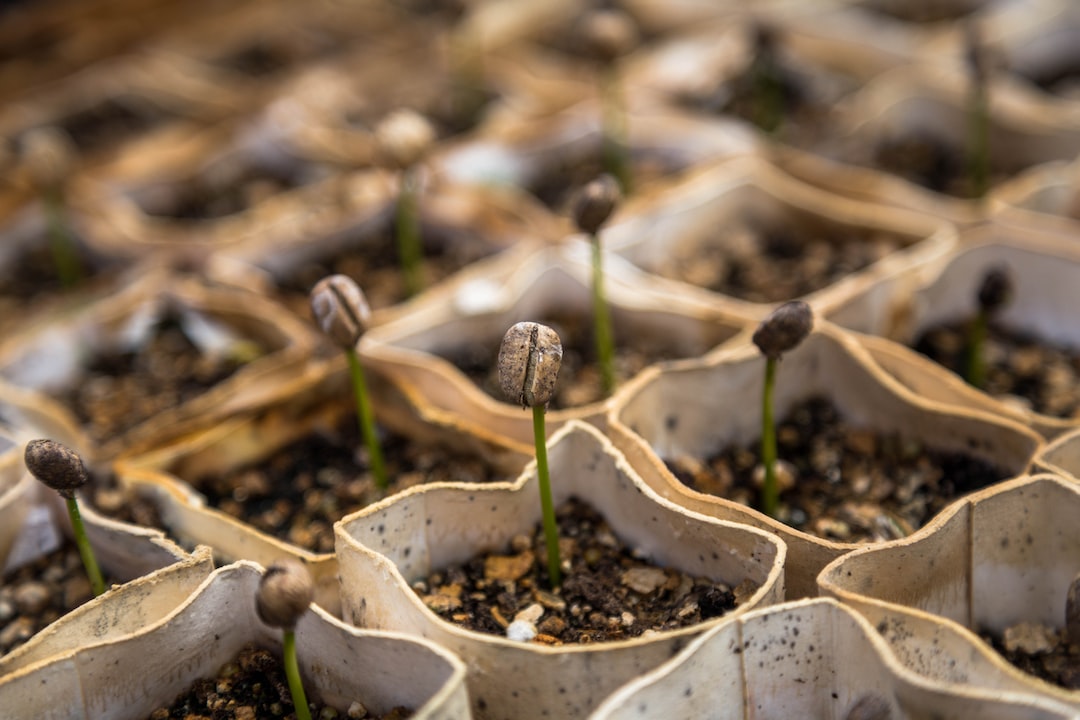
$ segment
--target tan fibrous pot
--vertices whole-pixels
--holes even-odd
[[[828,540],[794,529],[750,507],[690,489],[676,478],[664,461],[686,456],[702,460],[730,445],[741,446],[760,437],[764,358],[753,344],[747,342],[716,351],[702,359],[648,371],[623,392],[608,414],[608,434],[647,484],[667,499],[691,510],[730,521],[746,523],[778,534],[790,548],[785,580],[789,599],[816,595],[815,576],[827,562],[854,549],[858,545]],[[1016,475],[1027,471],[1042,439],[1027,427],[997,416],[934,402],[915,396],[881,370],[853,337],[827,322],[818,321],[811,335],[779,363],[774,398],[775,418],[781,418],[796,402],[818,395],[830,400],[849,424],[882,433],[898,433],[932,448],[968,453]],[[714,398],[725,399],[719,406]]]
[[[316,341],[312,328],[267,299],[206,285],[197,280],[152,269],[117,293],[41,326],[23,328],[0,343],[0,378],[12,388],[0,397],[5,416],[25,419],[28,425],[48,428],[52,437],[79,449],[90,462],[106,460],[168,439],[201,424],[264,405],[282,393],[297,376]],[[72,386],[92,360],[108,354],[134,351],[146,343],[158,321],[174,314],[187,338],[204,358],[227,357],[234,353],[243,360],[229,377],[187,400],[157,412],[109,437],[92,437],[90,426],[52,395]]]
[[[669,661],[614,692],[592,716],[590,720],[662,720],[671,716],[673,706],[685,717],[710,717],[719,720],[749,720],[800,716],[839,719],[867,716],[852,714],[860,701],[885,713],[871,717],[908,718],[988,718],[1038,720],[1072,717],[1067,708],[1040,698],[1011,691],[976,690],[916,675],[896,659],[888,643],[863,616],[832,599],[804,599],[758,610],[723,623],[697,639]],[[927,644],[927,655],[934,655],[937,649]]]
[[[409,585],[436,570],[486,551],[500,551],[514,535],[529,531],[540,520],[535,463],[514,483],[475,488],[451,482],[416,488],[346,518],[335,526],[345,617],[356,625],[408,632],[429,638],[460,655],[468,667],[468,684],[475,714],[484,718],[584,717],[608,692],[662,661],[692,637],[722,620],[717,618],[701,624],[624,641],[555,647],[519,642],[466,630],[436,617]],[[736,585],[748,579],[759,587],[734,614],[780,600],[785,547],[775,537],[747,527],[711,520],[664,501],[643,485],[616,450],[591,426],[572,420],[549,443],[552,490],[556,506],[573,494],[597,509],[622,541],[656,563]]]
[[[1022,621],[1060,627],[1064,624],[1066,593],[1077,572],[1076,559],[1080,542],[1074,519],[1080,503],[1080,491],[1074,483],[1049,475],[1022,477],[975,493],[951,506],[930,524],[910,537],[877,547],[860,549],[826,566],[817,580],[822,594],[833,596],[858,609],[873,622],[897,604],[937,617],[946,626],[943,635],[958,634],[967,638],[975,649],[934,665],[936,671],[964,682],[991,672],[997,675],[986,686],[1034,692],[1080,709],[1080,693],[1056,687],[1014,668],[974,634],[985,629],[999,633]],[[907,655],[917,656],[928,639],[926,633],[886,632],[897,637]]]
[[[1080,257],[1071,238],[1033,228],[1021,228],[996,222],[963,233],[961,243],[910,296],[908,305],[895,315],[888,335],[903,344],[913,344],[929,328],[975,316],[978,289],[986,272],[994,268],[1004,268],[1014,287],[1008,302],[994,318],[994,322],[1015,333],[1033,336],[1037,341],[1069,348],[1080,348],[1080,326],[1075,321],[1074,277],[1080,266]],[[1054,416],[1037,411],[1017,399],[993,398],[968,386],[962,378],[926,358],[874,339],[867,339],[867,349],[882,368],[918,394],[934,400],[978,409],[1002,413],[1026,423],[1049,439],[1078,426],[1075,418]],[[872,313],[873,308],[856,308],[857,313]]]
[[[167,706],[196,679],[213,676],[249,642],[280,654],[281,632],[260,622],[255,611],[255,595],[262,569],[256,564],[244,562],[222,567],[209,576],[160,621],[107,642],[86,644],[51,660],[27,667],[0,679],[0,702],[21,717],[54,718],[96,717],[125,718],[146,717],[157,708]],[[415,711],[410,717],[445,720],[470,718],[462,663],[448,652],[422,640],[392,634],[360,630],[346,626],[313,605],[300,619],[295,630],[299,669],[310,697],[345,711],[356,701],[378,714],[400,705]]]
[[[495,435],[528,453],[533,441],[531,418],[518,407],[488,395],[446,358],[464,350],[480,352],[487,347],[493,364],[503,335],[515,322],[526,321],[543,322],[545,314],[575,316],[591,327],[592,307],[588,246],[576,240],[561,247],[547,247],[522,258],[519,254],[506,259],[516,264],[508,268],[496,260],[489,273],[477,273],[415,302],[405,314],[363,336],[358,350],[366,364],[395,383],[420,418],[436,425],[465,428],[479,435]],[[640,349],[656,346],[677,357],[694,357],[728,341],[747,326],[744,318],[724,308],[706,305],[656,287],[651,279],[612,255],[604,257],[605,290],[612,317],[616,348],[623,344]],[[550,433],[572,417],[600,423],[610,399],[548,412],[547,427]],[[591,346],[591,333],[584,342]]]

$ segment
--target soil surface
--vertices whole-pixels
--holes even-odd
[[[81,154],[86,155],[108,150],[156,128],[175,117],[161,107],[136,97],[109,97],[60,119],[59,128],[67,133]]]
[[[599,368],[596,362],[591,315],[563,313],[544,315],[535,321],[552,327],[559,336],[564,352],[554,395],[549,404],[550,410],[578,407],[604,399]],[[439,355],[452,364],[488,395],[503,402],[508,402],[499,385],[496,363],[502,336],[487,343],[473,343],[440,351]],[[648,366],[656,362],[681,358],[686,356],[661,338],[627,337],[625,333],[620,333],[618,323],[613,323],[616,348],[614,363],[617,386],[621,385]]]
[[[506,637],[508,626],[518,619],[533,642],[551,645],[613,641],[637,637],[649,630],[662,631],[694,625],[728,613],[757,590],[748,580],[736,588],[651,564],[619,540],[598,512],[573,497],[556,509],[564,581],[558,591],[550,592],[543,530],[538,524],[530,535],[517,535],[503,553],[481,554],[461,566],[452,566],[413,584],[413,589],[433,611],[446,620],[471,630]]]
[[[1071,690],[1080,689],[1080,645],[1069,643],[1064,630],[1035,623],[1021,623],[1005,629],[1004,633],[996,633],[984,630],[978,634],[1015,667],[1050,683]]]
[[[216,677],[196,680],[186,692],[177,697],[169,707],[157,709],[149,715],[148,720],[264,720],[268,719],[295,720],[296,714],[281,660],[277,653],[252,646],[245,646],[234,660],[221,667]],[[312,717],[321,720],[340,718],[380,720],[402,720],[411,716],[413,711],[404,708],[395,708],[383,715],[369,713],[359,700],[346,710],[340,710],[313,702],[309,682],[305,688]]]
[[[0,585],[0,655],[5,654],[22,645],[43,628],[93,598],[92,588],[75,544],[67,543],[57,550],[6,575]],[[113,581],[107,575],[105,579],[107,588]]]
[[[157,504],[148,497],[143,496],[131,488],[120,485],[112,474],[90,471],[90,482],[80,491],[79,498],[80,503],[88,501],[93,509],[100,514],[114,520],[146,528],[160,529],[168,533]]]
[[[0,308],[8,318],[24,313],[36,300],[82,286],[99,277],[107,269],[77,240],[73,246],[83,276],[70,288],[64,287],[57,272],[47,237],[41,236],[28,244],[9,267],[0,272]]]
[[[652,269],[656,274],[750,302],[773,303],[795,299],[826,287],[851,274],[861,270],[903,247],[901,239],[888,233],[816,225],[803,227],[792,223],[774,223],[772,227],[763,227],[747,222],[729,228],[713,242],[675,249],[664,263]]]
[[[1080,351],[1044,343],[1031,334],[1013,331],[991,322],[985,346],[986,379],[983,391],[1038,413],[1063,418],[1080,418]],[[928,329],[914,344],[915,349],[963,377],[967,349],[968,322],[957,322]]]
[[[367,238],[348,238],[341,243],[350,247],[340,252],[311,259],[297,266],[280,283],[287,304],[301,317],[310,317],[309,291],[318,281],[331,274],[340,273],[353,278],[363,291],[372,309],[381,309],[395,305],[408,299],[396,241],[389,228],[377,232]],[[422,254],[421,274],[424,288],[430,288],[460,270],[497,252],[498,248],[474,237],[465,237],[463,233],[450,234],[431,227],[421,229]]]
[[[51,394],[59,402],[71,411],[95,441],[104,442],[112,440],[159,413],[179,405],[201,394],[230,376],[259,351],[245,343],[232,354],[203,354],[186,335],[176,319],[167,317],[160,322],[145,344],[135,352],[109,351],[89,359],[79,379]]]
[[[346,515],[411,486],[438,481],[485,483],[513,478],[498,473],[480,458],[439,447],[417,443],[397,434],[382,434],[381,443],[390,484],[385,491],[378,490],[370,470],[367,450],[360,439],[355,414],[347,414],[335,434],[312,434],[280,450],[263,462],[219,476],[207,476],[196,479],[192,484],[207,497],[208,504],[244,521],[259,530],[313,552],[334,552],[333,524]]]
[[[894,174],[930,190],[963,199],[973,199],[975,194],[968,168],[965,149],[956,147],[927,134],[914,134],[890,139],[880,144],[875,150],[870,164],[886,172]],[[1016,167],[1008,169],[996,166],[992,155],[989,169],[988,188],[992,188],[1023,168]]]
[[[926,448],[919,441],[848,425],[830,401],[818,396],[799,403],[777,425],[780,495],[780,519],[791,527],[836,542],[878,542],[903,537],[915,531],[956,498],[1008,477],[1012,474],[969,455]],[[758,508],[760,491],[760,445],[756,443],[743,447],[730,447],[707,459],[683,457],[666,460],[668,466],[681,482],[695,490]]]

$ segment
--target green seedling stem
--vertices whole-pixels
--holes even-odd
[[[82,278],[82,270],[75,249],[75,244],[67,218],[66,208],[62,190],[54,189],[46,192],[42,198],[47,222],[50,250],[58,278],[64,288],[69,288],[77,284]]]
[[[532,409],[538,481],[542,512],[542,520],[546,546],[549,578],[552,588],[558,588],[561,584],[561,563],[556,520],[551,488],[546,447],[545,410],[544,405],[534,405]]]
[[[76,498],[72,496],[66,498],[67,509],[72,526],[74,539],[91,584],[94,595],[99,596],[105,592],[105,583],[103,577],[92,548],[89,542]]]
[[[614,342],[610,310],[605,298],[601,248],[598,233],[593,233],[590,238],[592,249],[592,290],[594,325],[594,342],[601,374],[602,392],[606,398],[614,392],[616,381],[614,362]]]
[[[968,331],[969,335],[966,351],[965,378],[970,385],[977,388],[982,388],[985,382],[986,368],[984,356],[984,350],[989,322],[988,312],[980,309],[972,319]]]
[[[613,65],[601,69],[601,83],[603,126],[603,158],[605,171],[615,177],[624,195],[630,195],[633,190],[633,179],[627,144],[626,116],[621,85],[617,68]]]
[[[406,292],[411,297],[423,291],[423,281],[421,269],[422,254],[415,179],[411,167],[402,171],[400,190],[396,208],[396,234],[398,249]]]
[[[382,452],[376,435],[374,414],[367,395],[365,378],[362,365],[356,350],[348,347],[345,351],[348,360],[357,407],[360,428],[369,456],[369,466],[378,488],[384,491],[388,486],[388,479]]]
[[[761,452],[765,475],[762,491],[762,511],[771,517],[776,517],[779,503],[779,491],[776,478],[777,446],[773,407],[773,397],[777,362],[777,358],[766,358],[765,376],[762,399],[762,419]]]
[[[283,633],[283,658],[284,668],[292,699],[297,720],[311,720],[311,715],[303,685],[301,680],[296,649],[295,631],[287,628]]]

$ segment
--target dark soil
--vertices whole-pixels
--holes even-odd
[[[96,512],[113,520],[146,528],[167,530],[160,513],[159,506],[148,497],[141,495],[132,488],[120,485],[113,474],[91,471],[89,484],[80,491],[80,502],[87,501]]]
[[[428,607],[444,619],[474,631],[503,636],[508,625],[523,611],[538,631],[532,642],[554,645],[612,641],[638,637],[648,630],[662,631],[691,626],[726,614],[756,590],[748,581],[735,588],[703,578],[694,578],[674,569],[657,567],[621,543],[598,512],[573,497],[556,510],[563,567],[563,585],[557,592],[550,592],[543,530],[538,525],[530,535],[516,536],[503,553],[491,553],[476,557],[464,564],[436,572],[412,586]]]
[[[52,394],[55,399],[71,411],[94,440],[101,442],[109,441],[155,415],[201,394],[230,376],[250,358],[239,354],[235,356],[204,355],[185,334],[176,318],[166,317],[161,321],[144,346],[135,352],[111,351],[89,359],[83,370],[82,377]]]
[[[334,552],[333,523],[345,516],[389,495],[415,485],[438,481],[485,483],[513,478],[499,474],[480,458],[444,448],[421,444],[396,434],[382,435],[381,444],[390,484],[385,492],[378,489],[370,472],[366,448],[360,439],[355,414],[347,414],[334,435],[314,434],[281,449],[263,462],[219,476],[200,477],[192,484],[207,496],[208,504],[244,521],[259,530],[313,552]]]
[[[748,222],[722,231],[715,241],[672,252],[664,265],[652,268],[656,274],[750,302],[773,303],[795,299],[829,286],[846,276],[861,270],[904,246],[899,238],[882,232],[817,225],[800,226],[795,223],[772,223],[770,227]]]
[[[966,149],[957,147],[927,134],[913,134],[889,139],[879,144],[875,151],[871,164],[885,171],[899,176],[913,183],[933,191],[964,199],[970,199],[976,196],[967,165]],[[992,188],[1022,168],[1005,168],[995,165],[991,155],[988,186]]]
[[[959,20],[975,12],[987,3],[971,1],[947,1],[935,0],[895,1],[888,2],[877,2],[861,3],[861,5],[872,12],[892,19],[915,24],[925,24]]]
[[[309,291],[318,281],[331,274],[340,273],[353,278],[363,291],[372,309],[382,309],[408,300],[396,242],[392,229],[386,228],[375,232],[368,238],[352,238],[342,241],[348,248],[332,255],[315,258],[294,268],[281,282],[281,289],[286,295],[285,301],[300,317],[310,317]],[[462,269],[497,252],[497,248],[478,239],[463,236],[459,233],[448,233],[432,227],[422,227],[421,235],[423,257],[421,272],[425,288],[429,288]]]
[[[958,497],[1009,477],[1011,473],[968,455],[925,447],[918,441],[848,425],[829,401],[819,397],[800,402],[777,426],[778,456],[787,469],[777,473],[792,478],[788,490],[781,480],[780,519],[793,528],[837,542],[875,542],[904,537],[920,527]],[[756,443],[743,447],[730,447],[707,459],[688,457],[666,459],[669,468],[681,482],[693,489],[757,508],[759,498],[760,446]]]
[[[245,646],[233,661],[221,667],[216,678],[197,679],[186,692],[177,697],[169,707],[156,710],[149,715],[148,720],[262,720],[276,718],[283,720],[296,720],[295,710],[279,654],[252,646]],[[403,708],[395,708],[384,715],[368,714],[359,701],[347,710],[338,710],[313,702],[309,685],[304,685],[312,717],[327,720],[344,717],[377,720],[402,720],[411,716],[413,711]]]
[[[605,161],[603,151],[598,150],[570,157],[547,158],[550,164],[545,170],[527,189],[549,208],[562,215],[568,214],[573,199],[585,185],[605,173],[613,173],[609,164]],[[629,152],[630,176],[634,191],[658,179],[676,175],[683,169],[680,164],[657,153],[634,152],[630,147]]]
[[[1010,663],[1024,672],[1069,690],[1080,690],[1080,645],[1069,643],[1064,630],[1052,628],[1038,624],[1023,623],[1006,629],[1003,635],[984,630],[978,634]]]
[[[1053,95],[1073,99],[1080,97],[1080,63],[1072,61],[1058,63],[1039,72],[1030,74],[1024,77],[1042,90]]]
[[[67,543],[57,550],[6,575],[0,585],[0,654],[5,654],[22,645],[43,628],[93,598],[93,591],[75,544]],[[113,581],[106,575],[106,587]]]
[[[1045,343],[1030,334],[1011,330],[990,322],[984,354],[986,366],[986,380],[983,390],[991,395],[1018,400],[1035,412],[1061,418],[1074,418],[1080,416],[1080,352],[1074,349]],[[914,344],[915,349],[959,375],[964,375],[967,348],[968,322],[956,322],[927,330]]]
[[[213,173],[205,173],[158,197],[145,197],[140,200],[141,207],[149,215],[180,220],[214,220],[240,213],[274,196],[316,181],[320,174],[317,167],[298,164],[283,164],[279,166],[238,165]]]
[[[161,108],[146,101],[131,97],[109,97],[60,119],[58,127],[67,133],[81,154],[86,155],[115,148],[122,143],[156,128],[175,117]]]
[[[591,318],[583,314],[546,314],[536,319],[529,319],[552,327],[560,337],[563,354],[554,396],[548,405],[552,410],[576,407],[603,400],[600,372],[596,363]],[[509,402],[504,396],[499,383],[496,363],[502,336],[487,343],[474,343],[438,351],[439,355],[452,364],[488,395],[503,402]],[[615,359],[616,383],[622,384],[653,363],[686,357],[662,338],[633,336],[621,332],[617,321],[614,328],[616,348]]]
[[[22,312],[36,300],[67,291],[59,277],[47,237],[43,235],[29,244],[0,274],[0,308],[7,309],[6,316],[13,317]],[[72,287],[84,287],[87,283],[100,277],[109,269],[82,244],[77,241],[72,244],[82,272],[82,278]]]

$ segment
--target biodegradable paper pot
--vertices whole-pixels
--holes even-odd
[[[743,522],[778,534],[790,548],[785,580],[789,598],[816,595],[815,577],[825,564],[859,545],[825,540],[793,528],[744,505],[690,489],[675,478],[664,462],[682,456],[705,458],[731,445],[741,446],[760,437],[764,359],[756,347],[749,342],[713,353],[705,358],[647,372],[624,391],[609,414],[608,433],[646,484],[668,499],[691,510],[730,521]],[[776,417],[781,419],[792,405],[811,396],[824,395],[849,423],[883,433],[898,433],[933,448],[967,453],[1016,474],[1026,471],[1042,439],[1020,424],[995,416],[933,402],[915,396],[878,368],[853,338],[828,322],[820,322],[800,346],[783,357],[777,374],[774,400]]]
[[[984,628],[998,632],[1023,620],[1059,627],[1064,623],[1066,592],[1078,569],[1076,558],[1080,556],[1080,533],[1074,520],[1080,509],[1080,487],[1051,475],[1019,478],[973,494],[949,507],[935,521],[908,538],[875,547],[860,549],[826,566],[819,578],[820,589],[867,614],[874,623],[876,615],[898,604],[938,616],[944,624],[972,639],[979,651],[965,662],[997,666],[1010,687],[1028,689],[1080,709],[1080,693],[1061,689],[1015,669],[968,630]],[[924,640],[913,637],[907,641],[909,647]]]
[[[524,258],[510,257],[517,264],[509,272],[502,265],[488,273],[477,273],[415,302],[408,312],[364,335],[358,347],[362,358],[373,370],[392,380],[422,419],[435,425],[463,428],[482,437],[494,434],[530,454],[534,436],[531,417],[517,406],[491,397],[442,355],[465,349],[490,347],[493,365],[504,333],[518,321],[542,321],[545,313],[592,316],[591,275],[587,244],[575,242],[563,248],[545,248]],[[745,320],[720,308],[703,306],[686,298],[657,290],[652,280],[612,255],[604,258],[605,290],[611,312],[616,346],[624,344],[640,348],[658,344],[668,352],[683,357],[696,356],[732,338],[745,327]],[[599,423],[610,400],[548,412],[547,428],[551,433],[571,417]]]
[[[534,464],[513,485],[471,487],[448,483],[416,488],[348,517],[336,525],[345,617],[357,625],[403,631],[434,640],[462,657],[469,669],[468,685],[476,715],[491,718],[584,717],[609,691],[669,657],[691,637],[721,620],[621,642],[555,647],[522,643],[465,630],[436,617],[410,588],[410,584],[437,569],[507,545],[515,534],[529,531],[540,519]],[[556,505],[573,494],[601,512],[622,541],[639,549],[657,563],[735,584],[749,578],[760,587],[735,613],[779,600],[783,593],[782,568],[786,549],[774,536],[746,527],[710,520],[664,501],[643,485],[616,450],[592,427],[573,420],[551,439],[549,454],[553,495]]]
[[[126,525],[100,516],[83,501],[81,508],[87,536],[104,573],[123,581],[39,631],[26,643],[0,658],[0,677],[49,657],[73,650],[86,644],[115,638],[152,623],[170,611],[200,583],[213,568],[209,550],[201,547],[189,555],[159,531]],[[22,461],[23,447],[5,452],[0,461],[0,483],[7,488],[0,496],[0,567],[7,573],[56,549],[71,531],[65,504],[58,494],[44,487],[27,472]]]
[[[853,706],[868,695],[879,697],[889,713],[872,717],[907,718],[1012,718],[1029,720],[1072,717],[1066,708],[1036,697],[1008,691],[991,692],[931,681],[907,670],[894,656],[888,644],[860,614],[830,599],[808,599],[758,610],[723,623],[698,638],[671,660],[619,689],[590,716],[590,720],[666,720],[675,711],[682,717],[709,717],[718,720],[801,717],[846,719]]]
[[[1043,228],[1068,234],[1073,237],[1080,229],[1080,162],[1062,160],[1037,166],[1002,184],[992,196],[995,222],[1009,226]]]
[[[995,223],[964,232],[960,248],[946,258],[938,271],[913,292],[906,312],[896,315],[890,333],[894,339],[911,344],[928,328],[974,316],[977,289],[986,271],[992,267],[1007,267],[1014,285],[1012,298],[994,319],[1003,326],[1033,336],[1048,343],[1080,349],[1080,322],[1076,321],[1075,308],[1080,301],[1080,293],[1075,289],[1075,277],[1080,268],[1080,255],[1071,239],[1056,234]],[[961,378],[947,371],[941,372],[925,359],[908,365],[898,352],[882,349],[880,343],[869,343],[873,357],[885,370],[918,393],[931,399],[982,409],[991,409],[990,399],[970,388],[963,388]],[[1007,413],[1024,421],[1046,437],[1051,438],[1078,425],[1077,419],[1050,416],[1010,402]]]
[[[333,431],[343,418],[355,417],[356,410],[347,375],[337,362],[309,372],[305,380],[297,383],[288,397],[257,413],[247,414],[219,422],[157,449],[121,459],[116,463],[118,482],[152,497],[171,536],[186,544],[208,544],[219,561],[251,560],[266,566],[285,556],[298,557],[307,565],[316,583],[315,602],[332,614],[341,615],[337,561],[332,553],[315,553],[261,531],[231,515],[208,505],[205,497],[197,489],[195,481],[204,475],[225,474],[269,457],[292,442],[321,431]],[[418,441],[448,445],[459,451],[474,453],[510,478],[520,471],[529,457],[481,437],[453,432],[451,428],[433,427],[409,418],[399,418],[397,411],[375,393],[372,404],[380,426],[389,427]]]
[[[716,164],[628,205],[602,234],[606,247],[648,272],[661,272],[674,256],[692,257],[699,250],[722,247],[724,228],[745,227],[761,232],[776,226],[778,217],[795,229],[795,238],[800,228],[834,237],[856,232],[882,235],[898,242],[900,248],[866,267],[804,297],[819,315],[850,314],[849,306],[867,306],[881,313],[853,326],[857,329],[874,332],[917,280],[919,272],[955,246],[955,229],[941,221],[891,208],[857,202],[819,190],[791,178],[760,159],[747,157]],[[753,319],[765,317],[774,305],[739,300],[684,283],[675,283],[682,291],[704,302],[721,303]]]
[[[1063,433],[1045,445],[1036,457],[1035,463],[1037,468],[1054,473],[1066,478],[1080,482],[1080,428]]]
[[[0,343],[0,379],[18,388],[11,393],[14,403],[0,397],[0,415],[46,417],[45,423],[57,429],[56,438],[81,450],[91,462],[107,458],[173,437],[195,426],[260,406],[285,392],[293,381],[315,341],[312,329],[273,303],[258,297],[206,286],[197,281],[152,271],[114,295],[40,327],[30,327]],[[256,343],[263,355],[241,365],[232,375],[199,395],[149,417],[117,435],[106,438],[93,438],[71,411],[49,395],[77,381],[83,364],[98,355],[135,349],[148,338],[156,321],[171,311],[177,313],[186,335],[206,357],[228,352],[239,341]]]
[[[241,562],[216,570],[180,606],[156,624],[113,641],[82,647],[48,662],[31,666],[0,680],[0,704],[26,718],[143,718],[159,707],[167,706],[197,678],[211,677],[249,642],[280,652],[281,632],[262,623],[255,613],[255,597],[261,572],[257,564]],[[298,621],[296,633],[298,661],[308,695],[344,711],[357,699],[373,712],[384,713],[401,704],[417,711],[411,717],[449,720],[470,717],[462,664],[448,652],[422,640],[350,628],[314,606]]]

